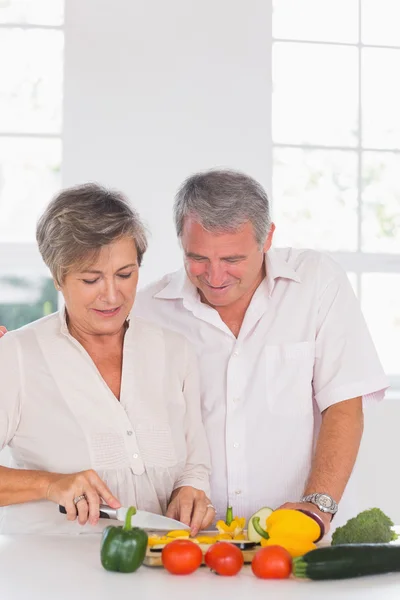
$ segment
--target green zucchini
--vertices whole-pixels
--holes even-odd
[[[293,559],[293,574],[297,577],[315,580],[340,579],[400,571],[400,546],[389,544],[347,544],[320,548],[309,552],[303,556]]]

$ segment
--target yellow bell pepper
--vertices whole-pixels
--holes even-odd
[[[314,542],[320,537],[320,527],[316,521],[298,510],[290,509],[278,509],[269,516],[266,522],[266,530],[269,538],[278,536],[302,538]]]
[[[316,548],[315,541],[319,539],[321,531],[320,527],[316,521],[310,517],[299,511],[291,509],[278,509],[269,516],[266,521],[266,531],[261,527],[259,517],[254,517],[252,521],[255,530],[261,537],[261,546],[267,546],[278,545],[283,547],[294,557],[300,556]]]
[[[302,556],[308,552],[317,548],[317,546],[312,542],[308,540],[291,537],[278,536],[267,539],[262,538],[261,542],[261,546],[264,547],[276,545],[280,546],[286,549],[293,558],[300,556]]]
[[[221,535],[228,534],[232,539],[243,532],[246,522],[246,518],[233,517],[232,507],[228,507],[227,509],[225,522],[220,520],[216,523],[216,527]]]

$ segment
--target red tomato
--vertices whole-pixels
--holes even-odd
[[[290,576],[292,568],[292,560],[291,556],[287,550],[280,546],[276,545],[262,548],[257,552],[253,558],[251,567],[253,572],[257,577],[267,579],[282,579],[287,578]]]
[[[223,576],[232,576],[237,574],[243,566],[244,560],[243,555],[239,548],[228,542],[217,542],[209,548],[205,555],[205,563],[210,569]]]
[[[164,566],[171,574],[184,575],[192,573],[199,567],[202,562],[203,555],[199,545],[189,540],[180,539],[169,543],[162,549],[162,561]]]

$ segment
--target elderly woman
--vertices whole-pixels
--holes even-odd
[[[184,337],[130,316],[135,297],[139,270],[147,244],[144,228],[138,216],[121,195],[94,185],[84,185],[61,192],[50,204],[38,223],[37,240],[41,254],[64,298],[65,306],[62,310],[5,335],[0,344],[0,448],[10,446],[13,468],[0,467],[0,506],[5,507],[0,532],[35,532],[58,533],[100,530],[99,504],[103,501],[112,507],[131,505],[157,513],[165,513],[190,525],[194,533],[210,524],[216,514],[207,496],[209,488],[209,454],[201,418],[196,358]],[[57,504],[66,506],[67,518],[59,513]]]

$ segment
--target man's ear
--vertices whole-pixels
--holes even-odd
[[[276,228],[274,223],[271,223],[270,229],[269,231],[263,247],[263,252],[266,253],[271,247],[274,233]]]

